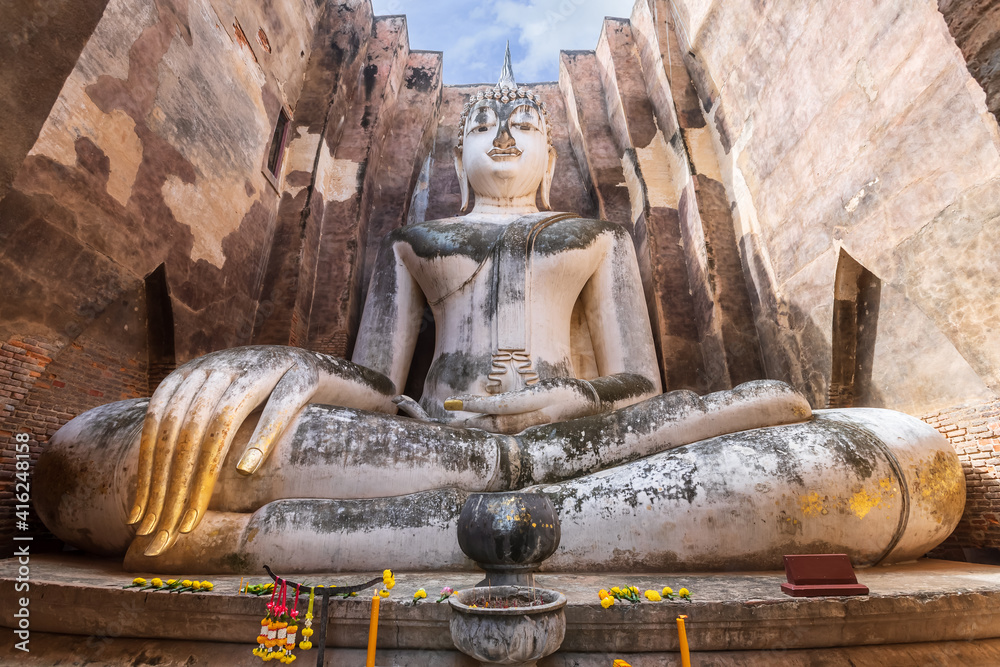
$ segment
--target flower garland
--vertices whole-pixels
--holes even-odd
[[[282,663],[289,664],[298,658],[293,653],[298,628],[295,622],[298,615],[297,609],[300,587],[296,586],[295,596],[291,607],[288,606],[287,582],[282,580],[280,588],[273,585],[271,599],[267,606],[267,614],[261,622],[261,630],[257,638],[258,646],[251,652],[265,661],[277,660]]]
[[[357,596],[358,591],[378,583],[379,578],[358,586],[351,586],[336,592],[336,586],[329,587],[291,582],[276,576],[266,565],[265,570],[275,579],[273,583],[258,584],[240,583],[240,592],[258,596],[270,594],[270,600],[266,606],[267,611],[260,625],[260,631],[256,638],[257,646],[251,652],[264,661],[276,660],[287,665],[298,659],[294,652],[297,639],[301,637],[296,647],[304,651],[313,648],[312,638],[315,631],[313,627],[315,601],[317,589],[322,590],[325,596],[347,598]],[[383,598],[388,597],[396,582],[392,570],[383,570],[381,581],[383,587],[377,594]],[[298,608],[300,594],[307,590],[309,594],[308,605],[300,633],[297,622],[299,613]],[[290,601],[289,586],[295,591]]]
[[[214,590],[214,584],[210,581],[185,580],[179,581],[175,579],[168,579],[165,583],[161,578],[155,577],[148,581],[140,577],[136,577],[130,585],[123,586],[124,589],[135,588],[139,588],[139,590],[162,590],[179,593],[196,591],[201,592],[210,592]]]
[[[622,587],[615,586],[609,590],[601,589],[598,594],[602,607],[606,609],[612,606],[619,600],[636,604],[641,602],[638,588],[634,586]],[[682,588],[675,594],[672,588],[664,587],[661,592],[651,589],[645,591],[642,596],[651,602],[661,602],[665,599],[671,600],[678,598],[687,601],[691,601],[691,592],[686,588]]]
[[[301,634],[305,638],[299,643],[299,648],[303,650],[308,650],[312,648],[311,638],[314,633],[312,627],[313,613],[315,594],[315,587],[310,587],[310,592],[308,606],[303,629]]]
[[[384,588],[378,592],[380,597],[385,598],[389,597],[390,591],[395,585],[395,581],[394,576],[391,570],[387,569],[383,571],[383,582]]]

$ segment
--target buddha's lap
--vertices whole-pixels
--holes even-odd
[[[721,436],[561,481],[529,487],[552,497],[563,523],[563,546],[552,559],[552,567],[579,570],[627,560],[636,567],[701,563],[703,567],[758,564],[806,545],[851,552],[862,560],[914,558],[947,535],[961,514],[965,480],[950,445],[929,426],[899,413],[860,410],[831,412],[809,422]],[[318,544],[332,540],[341,548],[352,541],[352,523],[330,521],[350,508],[377,524],[406,507],[408,516],[426,514],[430,533],[447,541],[465,491],[487,489],[497,480],[499,454],[447,479],[448,469],[472,448],[489,448],[506,441],[505,436],[326,406],[310,406],[307,411],[327,418],[299,425],[299,438],[276,459],[291,466],[283,473],[290,480],[310,469],[317,480],[335,470],[349,470],[356,480],[351,490],[329,484],[310,501],[280,500],[303,495],[301,487],[284,496],[274,484],[282,465],[239,480],[251,488],[270,488],[271,497],[250,502],[229,484],[228,510],[245,501],[244,510],[259,508],[248,520],[258,526],[253,545],[239,546],[258,557],[280,557],[273,551],[288,537],[272,527],[291,524],[314,531]],[[48,525],[64,539],[90,551],[121,553],[133,537],[123,520],[130,503],[136,438],[145,408],[140,400],[98,408],[53,443],[53,452],[39,468],[39,487],[59,488],[60,470],[88,470],[55,502],[41,501],[39,510]],[[367,419],[371,437],[388,443],[393,435],[424,441],[391,463],[373,452],[358,453],[361,443],[342,449],[367,461],[352,469],[339,461],[310,461],[307,454],[324,451],[322,438],[366,431],[344,417]],[[442,492],[425,490],[488,477],[486,486],[468,483],[442,504]],[[327,500],[324,496],[395,496],[406,492],[405,479],[415,480],[410,494],[397,499]],[[596,422],[579,420],[549,431],[588,430]],[[449,460],[441,453],[432,465],[418,455],[436,450],[453,454]],[[88,467],[81,443],[103,440],[102,447],[91,447]],[[362,544],[352,557],[361,570],[367,557]],[[454,514],[450,520],[430,521],[441,512]],[[444,481],[421,474],[429,470],[441,474]],[[936,488],[936,496],[928,499],[923,490]]]

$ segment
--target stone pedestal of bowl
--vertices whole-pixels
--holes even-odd
[[[553,554],[560,542],[560,526],[557,514],[548,496],[538,493],[502,492],[498,493],[474,493],[469,496],[459,517],[457,530],[460,549],[486,571],[486,578],[477,586],[521,585],[533,586],[532,574],[544,560]]]
[[[567,600],[563,594],[553,590],[512,586],[482,587],[460,590],[448,600],[453,610],[450,626],[453,643],[461,651],[479,661],[485,667],[491,665],[504,665],[522,667],[536,667],[536,661],[557,651],[565,637],[566,623],[564,609]],[[491,607],[469,606],[482,598],[502,605],[502,601],[515,601],[524,605],[533,600],[542,602],[539,606]]]

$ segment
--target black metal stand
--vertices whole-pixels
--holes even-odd
[[[317,667],[324,667],[325,656],[326,634],[329,616],[329,600],[332,589],[324,585],[310,586],[276,576],[266,563],[264,568],[269,576],[273,579],[277,587],[281,581],[289,586],[301,589],[322,589],[321,617],[315,643],[317,650]],[[384,580],[381,576],[365,583],[353,586],[334,586],[336,595],[346,595],[362,591]]]

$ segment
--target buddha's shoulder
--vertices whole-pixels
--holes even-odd
[[[479,226],[468,218],[463,216],[457,216],[448,218],[431,220],[403,226],[392,232],[402,238],[406,238],[412,236],[419,236],[453,232]]]
[[[394,229],[385,239],[390,244],[405,243],[419,256],[439,256],[453,254],[476,255],[492,246],[502,229],[495,225],[486,225],[472,221],[465,217],[455,217],[417,223]]]
[[[582,217],[574,215],[572,217],[560,218],[546,227],[554,231],[575,231],[586,232],[592,234],[619,234],[623,233],[627,234],[627,230],[620,224],[603,220]]]
[[[390,243],[404,242],[419,255],[473,254],[477,255],[494,244],[504,229],[503,225],[480,222],[465,216],[421,222],[392,230],[386,240]],[[546,225],[545,218],[539,220],[540,227],[534,241],[535,249],[543,253],[574,247],[588,246],[599,239],[627,238],[628,231],[621,225],[601,220],[573,216],[560,218]]]
[[[574,216],[559,220],[547,226],[539,232],[534,243],[535,250],[542,253],[557,252],[562,249],[573,248],[585,248],[597,243],[606,243],[629,238],[629,233],[622,225],[602,220]]]

